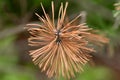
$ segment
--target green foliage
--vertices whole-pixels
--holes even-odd
[[[95,67],[91,67],[87,65],[85,66],[84,67],[84,72],[83,72],[79,74],[77,72],[76,76],[78,76],[70,80],[107,80],[105,79],[111,80],[112,78],[111,77],[111,73],[110,75],[111,71],[110,70],[104,67],[99,66]],[[66,79],[65,79],[61,77],[60,80],[68,80]]]
[[[3,73],[7,75],[4,75],[2,79],[0,80],[35,80],[35,76],[31,73],[19,70],[15,71],[14,69],[10,71],[8,71],[5,73]]]
[[[17,55],[13,53],[17,53],[16,52],[14,49],[13,43],[15,39],[15,36],[10,36],[4,39],[0,40],[0,45],[1,43],[0,48],[0,56],[1,54],[0,59],[0,68],[7,68],[11,66],[13,66],[13,64],[16,64],[17,60]]]
[[[14,44],[14,42],[16,38],[15,36],[10,36],[1,40],[0,41],[0,80],[35,80],[36,78],[35,79],[35,75],[34,71],[29,70],[29,69],[28,67],[24,68],[26,67],[21,67],[17,65],[18,61],[18,58],[16,48]]]
[[[115,1],[116,0],[91,0],[95,2],[94,3],[100,4],[100,5],[105,7],[106,8],[110,9],[114,9],[113,3],[114,5]],[[108,1],[109,1],[109,2],[108,3]]]
[[[107,80],[105,79],[111,80],[111,76],[110,78],[111,75],[109,70],[104,67],[99,67],[101,66],[96,67],[92,67],[86,66],[85,70],[84,68],[85,71],[83,73],[79,74],[76,80]]]

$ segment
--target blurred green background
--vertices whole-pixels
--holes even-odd
[[[34,15],[35,12],[39,14],[39,15],[43,15],[43,13],[41,9],[40,4],[42,2],[44,6],[47,13],[51,15],[51,0],[0,0],[0,80],[57,80],[54,78],[48,79],[45,73],[41,73],[39,68],[36,66],[34,66],[28,54],[28,52],[30,48],[27,44],[27,39],[29,35],[25,29],[24,31],[25,24],[38,22],[38,18]],[[120,23],[120,10],[115,10],[115,8],[114,4],[118,2],[120,0],[53,0],[55,4],[55,17],[57,20],[57,15],[59,7],[61,2],[65,2],[68,1],[69,5],[67,11],[68,16],[73,17],[82,12],[86,13],[86,15],[83,19],[83,21],[86,21],[89,26],[95,29],[100,30],[99,34],[105,35],[110,39],[110,43],[101,48],[97,47],[96,46],[97,52],[93,54],[92,63],[85,65],[84,70],[84,72],[80,73],[76,73],[76,77],[71,79],[72,80],[120,80],[120,31],[120,27],[119,29]],[[60,76],[60,80],[66,80],[61,77]]]

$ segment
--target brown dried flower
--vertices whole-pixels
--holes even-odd
[[[99,43],[107,43],[108,41],[108,39],[107,39],[95,34],[92,34],[91,31],[92,29],[87,26],[86,25],[85,23],[79,24],[73,24],[76,20],[82,16],[81,14],[69,22],[66,22],[65,18],[66,14],[66,10],[68,5],[68,2],[66,2],[65,7],[64,9],[63,4],[62,2],[61,4],[58,15],[58,19],[57,24],[55,24],[54,15],[54,5],[52,1],[52,21],[49,16],[50,15],[47,15],[42,4],[41,4],[45,17],[41,16],[43,17],[40,16],[36,13],[42,23],[43,24],[27,24],[27,26],[33,26],[27,29],[31,35],[31,36],[28,40],[30,46],[35,46],[39,47],[38,49],[30,51],[30,55],[32,56],[33,60],[34,63],[40,67],[42,71],[46,71],[46,75],[47,73],[48,77],[57,76],[57,77],[61,75],[67,78],[73,77],[75,76],[75,72],[78,72],[83,71],[82,66],[88,62],[91,56],[88,53],[94,52],[94,49],[88,47],[89,40],[90,42]]]

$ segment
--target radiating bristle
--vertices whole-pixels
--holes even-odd
[[[77,24],[73,24],[75,25],[71,24],[77,21],[76,20],[82,16],[81,14],[69,22],[65,25],[64,24],[66,20],[65,20],[67,5],[68,7],[68,2],[66,2],[65,7],[64,9],[63,4],[62,2],[61,4],[58,15],[58,21],[55,25],[54,16],[54,4],[52,1],[51,5],[52,9],[52,19],[47,15],[44,8],[42,4],[41,5],[45,17],[42,17],[35,13],[38,17],[42,23],[43,24],[27,24],[27,26],[32,26],[36,28],[29,27],[28,30],[31,35],[31,36],[28,40],[30,46],[38,46],[39,48],[35,50],[31,50],[30,52],[30,56],[33,58],[33,62],[38,65],[41,69],[41,71],[46,71],[46,73],[48,76],[49,77],[57,76],[58,77],[62,74],[63,77],[70,78],[75,76],[75,72],[79,72],[83,71],[82,66],[86,64],[89,60],[92,57],[88,54],[90,53],[96,51],[92,48],[87,47],[89,43],[89,42],[98,43],[107,43],[108,41],[108,39],[100,36],[91,32],[92,29],[88,27],[87,26],[85,23]],[[35,27],[36,25],[37,27],[37,28]]]

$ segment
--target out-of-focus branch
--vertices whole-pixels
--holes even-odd
[[[17,34],[23,32],[25,30],[24,26],[25,28],[26,24],[20,24],[22,25],[18,25],[11,27],[13,28],[2,30],[4,31],[0,31],[0,39],[1,39],[8,36]],[[39,23],[37,22],[32,22],[35,23]]]
[[[15,28],[6,29],[2,31],[0,31],[0,39],[1,39],[8,36],[15,34],[17,34],[25,30],[22,28],[26,25],[19,25],[17,26],[13,27]]]
[[[116,71],[120,72],[120,64],[119,60],[115,60],[114,58],[110,58],[106,56],[102,55],[99,54],[101,53],[97,54],[93,54],[94,57],[92,58],[96,59],[94,61],[98,63],[102,63],[101,64],[113,69]]]
[[[82,14],[81,18],[80,22],[81,21],[80,23],[85,23],[86,21],[87,12],[86,11],[82,11],[81,14]]]
[[[22,17],[27,11],[27,7],[28,3],[27,5],[27,0],[19,0],[20,5],[21,9],[21,11]]]

